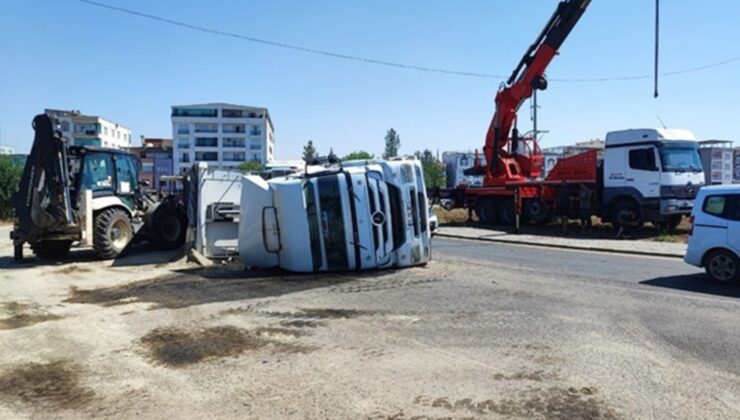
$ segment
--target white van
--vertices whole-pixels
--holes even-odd
[[[721,185],[701,188],[696,199],[696,203],[690,219],[692,225],[690,234],[688,248],[683,260],[692,265],[705,268],[709,277],[716,281],[740,281],[740,185]]]
[[[244,176],[242,183],[242,197],[239,222],[239,257],[246,267],[278,267],[299,272],[358,270],[411,266],[426,263],[430,258],[430,234],[427,213],[428,205],[420,161],[413,159],[404,160],[348,162],[341,166],[308,170],[306,174],[275,178],[267,181],[257,176]]]

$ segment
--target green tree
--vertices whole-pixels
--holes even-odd
[[[12,219],[14,212],[11,197],[16,190],[21,180],[23,170],[23,166],[15,161],[9,156],[0,156],[0,220]]]
[[[264,165],[258,160],[250,160],[252,161],[248,161],[244,162],[239,165],[239,169],[246,172],[259,172],[263,170],[264,169]]]
[[[342,161],[357,160],[370,160],[374,159],[374,155],[369,153],[369,152],[361,150],[357,151],[355,151],[350,153],[342,158]]]
[[[387,132],[385,139],[385,150],[383,154],[383,158],[387,159],[398,156],[398,152],[400,148],[400,137],[394,128],[390,128]]]
[[[446,180],[445,165],[437,159],[431,150],[427,149],[422,152],[418,151],[413,154],[421,161],[422,165],[425,182],[427,188],[434,188],[439,187],[444,188],[446,185]]]
[[[308,140],[307,144],[304,146],[303,151],[303,160],[307,162],[311,162],[312,161],[318,157],[318,153],[314,145],[312,140]]]

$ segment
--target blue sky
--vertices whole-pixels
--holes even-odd
[[[276,128],[277,158],[299,158],[303,143],[312,138],[321,153],[332,147],[340,155],[360,149],[381,153],[385,131],[392,126],[400,133],[402,153],[427,148],[440,151],[480,148],[493,111],[493,98],[500,81],[411,71],[324,57],[200,33],[67,0],[0,0],[0,142],[28,151],[32,138],[31,119],[45,108],[77,109],[89,114],[100,115],[132,128],[136,142],[139,136],[171,137],[170,106],[174,104],[225,102],[269,107]],[[291,44],[390,61],[468,71],[508,75],[556,7],[557,0],[457,0],[291,1],[99,0],[106,3],[208,27]],[[689,128],[702,138],[737,139],[740,60],[724,66],[661,79],[661,97],[652,99],[652,80],[595,83],[551,82],[549,89],[540,95],[540,128],[550,130],[541,143],[546,147],[598,137],[612,129],[658,126],[658,114],[668,126]],[[653,0],[595,0],[548,70],[551,80],[652,74]],[[740,2],[728,0],[704,2],[674,0],[662,2],[662,69],[667,71],[684,69],[740,56]],[[526,104],[520,113],[520,129],[532,128]]]

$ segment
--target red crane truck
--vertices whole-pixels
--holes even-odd
[[[516,124],[518,108],[538,90],[545,90],[548,84],[544,72],[589,5],[591,0],[563,0],[534,43],[529,48],[508,79],[498,91],[495,100],[496,109],[486,136],[484,151],[486,164],[482,166],[476,152],[475,165],[465,174],[483,176],[483,185],[479,187],[462,186],[451,189],[433,191],[430,195],[437,200],[444,199],[448,208],[463,207],[475,212],[480,222],[486,224],[513,225],[518,214],[527,222],[540,223],[548,220],[562,194],[576,193],[584,185],[593,191],[593,213],[617,227],[626,221],[638,225],[648,221],[674,228],[681,220],[682,216],[690,213],[697,190],[702,184],[697,141],[687,130],[651,129],[618,131],[607,134],[604,159],[600,161],[595,150],[560,160],[544,180],[540,180],[543,166],[543,156],[535,137],[520,136]]]

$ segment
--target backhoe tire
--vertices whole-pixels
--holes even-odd
[[[187,220],[179,209],[173,205],[165,202],[156,209],[151,222],[151,226],[148,227],[148,239],[152,247],[159,250],[170,250],[178,248],[184,244],[187,227]]]
[[[69,252],[71,247],[72,241],[66,240],[54,240],[50,241],[43,241],[29,244],[33,252],[38,258],[48,260],[58,260],[66,256]]]
[[[516,212],[515,205],[513,199],[503,199],[499,204],[499,212],[498,219],[500,224],[504,226],[514,226],[516,219]]]
[[[133,238],[133,232],[131,220],[127,212],[119,208],[112,208],[103,211],[95,217],[93,237],[93,248],[98,257],[102,259],[112,259],[121,255]]]
[[[478,219],[481,224],[486,225],[493,225],[496,223],[497,219],[498,208],[496,200],[492,199],[484,199],[477,204],[475,208],[475,212]]]

